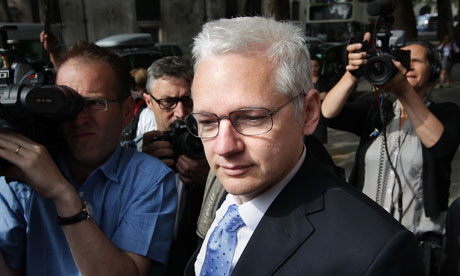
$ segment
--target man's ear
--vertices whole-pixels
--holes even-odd
[[[151,97],[150,97],[148,92],[144,92],[143,95],[143,97],[149,109],[151,109],[153,111],[152,101]]]
[[[319,121],[320,115],[320,97],[318,92],[316,89],[312,89],[307,93],[305,94],[304,99],[304,103],[302,115],[303,131],[303,135],[311,135],[315,130]]]
[[[134,110],[135,106],[133,98],[130,96],[123,101],[122,106],[122,110],[123,122],[124,126],[125,126],[130,123],[134,116]]]

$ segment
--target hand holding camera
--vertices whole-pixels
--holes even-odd
[[[405,76],[410,68],[410,55],[409,58],[408,64],[404,64],[398,60],[390,59],[391,63],[391,67],[389,62],[385,61],[385,65],[376,62],[376,57],[371,57],[368,61],[369,55],[367,52],[370,39],[372,35],[368,32],[364,34],[363,42],[350,44],[347,46],[348,56],[348,63],[345,69],[350,72],[353,76],[358,77],[364,75],[369,82],[394,94],[398,94],[411,88]],[[385,74],[384,78],[379,79],[377,76],[380,71],[379,66],[386,67],[382,70]],[[379,56],[385,60],[389,58],[388,56]],[[409,56],[411,51],[404,51],[409,52]]]
[[[23,180],[34,188],[34,189],[45,197],[53,199],[63,198],[67,191],[72,191],[73,187],[69,183],[62,174],[49,153],[45,147],[18,133],[4,129],[0,129],[0,157],[15,166],[2,167],[2,174],[9,177]]]
[[[355,77],[359,77],[363,76],[372,84],[378,86],[386,83],[398,73],[399,69],[393,64],[393,60],[399,61],[406,70],[410,70],[410,51],[401,49],[405,44],[405,32],[401,30],[396,30],[390,31],[394,20],[392,13],[396,5],[395,1],[382,0],[369,3],[367,11],[372,16],[378,16],[373,30],[370,36],[366,34],[364,39],[361,43],[361,47],[355,46],[350,48],[354,49],[356,53],[361,53],[361,57],[367,60],[362,64],[358,64],[359,66],[356,70],[350,71]],[[362,53],[366,52],[364,57]],[[347,48],[348,52],[351,50]]]
[[[149,131],[151,132],[146,132],[143,136],[142,148],[142,152],[146,153],[159,159],[169,167],[174,168],[175,166],[174,150],[171,142],[163,139],[164,135],[164,131]]]
[[[184,155],[178,157],[176,164],[176,168],[179,174],[180,180],[185,184],[205,184],[208,174],[209,170],[209,166],[207,161],[205,158],[201,159],[193,159],[188,157]]]
[[[367,62],[366,55],[367,57],[367,52],[363,51],[363,43],[352,43],[347,46],[348,55],[347,56],[348,60],[348,64],[346,66],[346,70],[351,72],[353,76],[354,75],[356,75],[352,72],[361,68],[360,67],[366,64]],[[364,36],[363,41],[367,42],[370,40],[371,34],[367,31]]]
[[[209,166],[205,158],[204,151],[201,140],[190,134],[185,125],[184,121],[180,120],[175,120],[170,126],[170,130],[166,131],[151,131],[144,134],[143,139],[142,151],[159,159],[164,163],[179,173],[179,177],[184,184],[198,184],[205,183],[209,169]]]

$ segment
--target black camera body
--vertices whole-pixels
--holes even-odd
[[[359,69],[354,71],[353,74],[356,76],[364,76],[371,84],[376,85],[382,85],[388,82],[391,78],[395,76],[398,70],[394,65],[392,60],[398,61],[408,70],[410,70],[410,50],[402,50],[395,47],[371,49],[366,41],[361,42],[363,46],[360,51],[364,51],[367,53],[366,57],[367,61],[365,65],[361,66]]]
[[[52,156],[58,153],[63,147],[63,140],[60,130],[59,123],[63,121],[73,120],[79,112],[83,109],[84,101],[82,97],[72,89],[66,86],[46,85],[30,85],[23,84],[19,85],[0,86],[0,129],[7,129],[21,134],[46,147]],[[9,164],[0,159],[0,166]]]
[[[8,42],[8,31],[17,29],[17,26],[0,25],[0,54],[2,63],[0,65],[0,129],[7,129],[21,134],[46,147],[53,159],[65,146],[59,123],[63,121],[73,120],[84,107],[84,100],[78,93],[69,87],[52,85],[54,82],[50,71],[45,69],[36,71],[30,64],[25,63],[22,57],[18,53]],[[5,160],[0,159],[0,168],[12,165]]]
[[[205,158],[204,150],[203,145],[201,139],[194,136],[189,132],[183,120],[175,120],[170,126],[170,130],[164,132],[164,136],[156,137],[152,140],[165,140],[170,142],[173,146],[175,158],[176,158],[180,155],[184,155],[190,158],[195,159],[201,159]]]
[[[400,30],[396,31],[391,31],[391,27],[395,18],[391,15],[394,9],[396,4],[394,0],[377,0],[369,3],[367,11],[371,16],[378,16],[375,26],[372,32],[370,43],[362,41],[362,48],[357,52],[367,52],[366,56],[367,62],[358,69],[350,72],[357,77],[364,76],[372,85],[382,85],[388,82],[391,78],[395,76],[398,70],[394,65],[392,60],[398,61],[408,70],[410,70],[410,51],[401,49],[405,44],[405,32]]]

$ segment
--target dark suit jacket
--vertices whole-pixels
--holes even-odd
[[[323,275],[386,275],[425,275],[422,260],[415,237],[384,210],[370,199],[344,182],[324,167],[309,151],[301,169],[281,192],[268,209],[254,232],[231,275],[251,276],[260,275],[310,275],[314,276]],[[186,266],[185,275],[194,275],[194,264],[198,250]]]

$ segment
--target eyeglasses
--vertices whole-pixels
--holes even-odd
[[[170,111],[170,110],[174,109],[179,101],[187,108],[192,108],[193,106],[193,101],[191,97],[192,96],[184,96],[179,98],[175,97],[169,97],[161,99],[156,99],[152,94],[148,94],[154,101],[158,103],[159,107],[164,110]]]
[[[187,127],[191,134],[198,138],[207,139],[213,138],[217,136],[219,132],[220,121],[224,119],[229,119],[234,129],[239,133],[246,136],[256,136],[264,134],[270,131],[273,127],[273,121],[272,117],[284,107],[296,99],[303,94],[298,94],[286,103],[271,111],[266,108],[245,108],[230,112],[227,116],[222,116],[220,117],[212,113],[191,113],[184,119]]]
[[[110,100],[103,98],[85,98],[84,101],[84,107],[83,109],[88,112],[94,113],[99,112],[103,112],[107,111],[108,104],[119,101],[119,99],[110,99]]]

